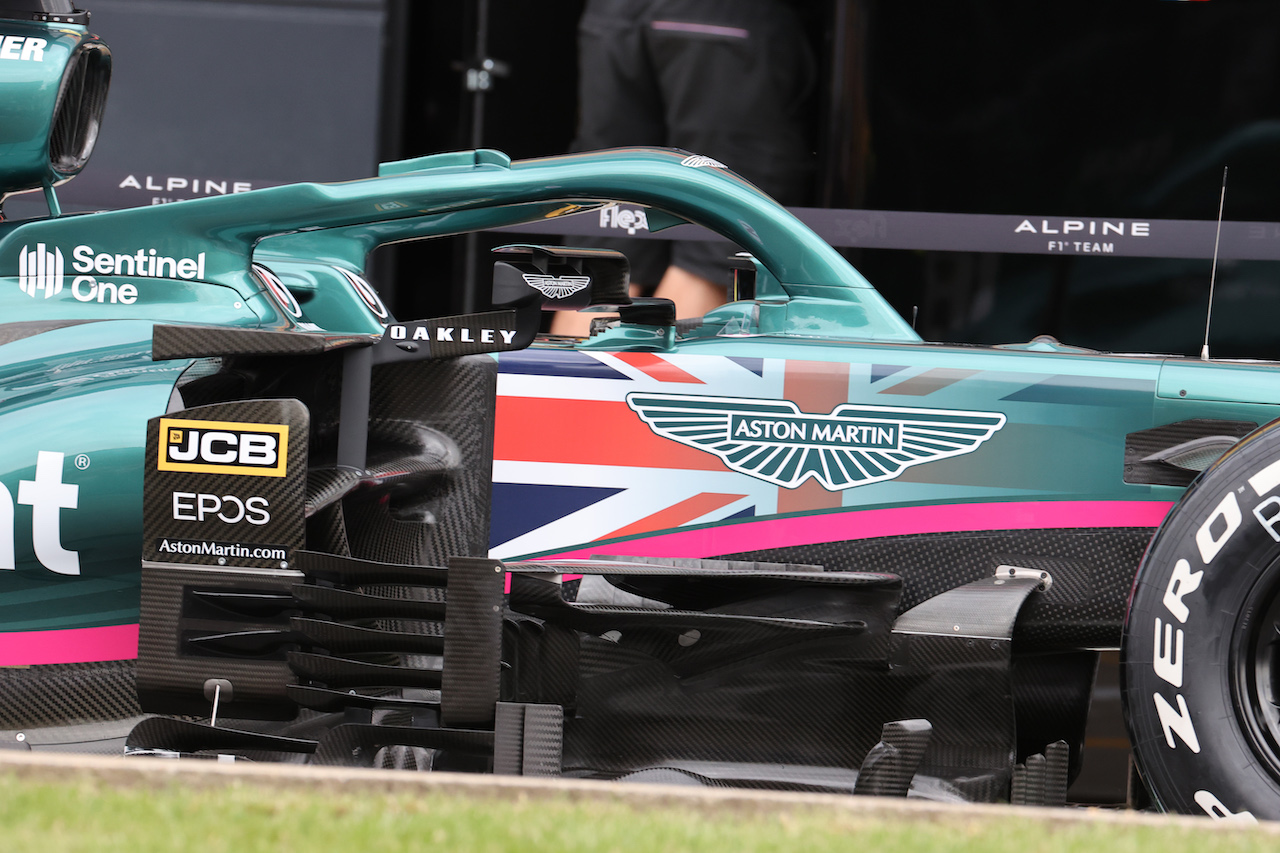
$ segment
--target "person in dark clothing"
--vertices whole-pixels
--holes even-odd
[[[816,75],[814,55],[795,9],[783,0],[588,0],[579,25],[579,126],[574,151],[631,146],[667,146],[710,157],[738,173],[787,206],[805,203],[810,189],[814,159],[805,107]],[[731,274],[727,258],[734,250],[726,243],[602,240],[600,244],[623,249],[632,263],[632,281],[676,302],[678,317],[697,317],[724,301]],[[566,324],[585,326],[585,318],[560,313],[553,330],[567,333]]]

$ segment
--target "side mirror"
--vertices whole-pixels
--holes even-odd
[[[502,246],[493,250],[496,257],[494,265],[492,299],[495,306],[510,305],[536,296],[545,310],[579,310],[587,308],[614,310],[632,303],[628,294],[629,262],[623,253],[612,250],[519,244]]]
[[[17,3],[17,11],[0,14],[0,18],[17,16],[20,20],[5,21],[0,40],[0,88],[5,106],[0,137],[0,200],[6,195],[61,184],[78,174],[88,161],[97,139],[111,76],[111,52],[103,41],[84,30],[89,15],[67,3],[68,12],[51,12],[49,5]],[[12,10],[14,2],[0,3]]]

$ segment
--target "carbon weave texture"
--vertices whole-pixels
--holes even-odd
[[[1010,639],[1018,614],[1027,598],[1035,593],[1039,583],[1038,579],[993,577],[979,579],[925,601],[899,616],[894,625],[894,633],[921,633],[948,636],[996,639]]]
[[[447,617],[445,622],[441,708],[441,723],[450,727],[486,727],[493,724],[496,704],[499,696],[502,626],[501,608],[505,576],[504,566],[500,561],[483,558],[456,557],[450,560],[447,590]]]
[[[869,620],[875,627],[866,638],[815,630],[799,632],[792,642],[751,642],[746,634],[729,640],[704,632],[696,638],[675,629],[664,636],[654,633],[630,644],[626,638],[653,616],[623,608],[595,609],[591,629],[578,631],[575,648],[549,647],[545,640],[574,622],[547,601],[552,585],[537,575],[513,575],[511,606],[517,615],[531,609],[549,621],[523,620],[507,636],[520,698],[547,703],[543,690],[573,688],[572,712],[564,724],[563,759],[565,772],[616,777],[699,762],[815,768],[857,769],[882,737],[885,723],[913,719],[929,719],[935,733],[920,757],[922,774],[938,777],[967,798],[990,801],[1006,798],[1016,747],[1008,632],[1031,584],[1011,585],[999,594],[1005,637],[987,640],[948,635],[894,635],[890,647],[887,618]],[[850,597],[869,596],[878,607],[894,613],[896,598],[885,600],[885,575],[876,582],[828,586]],[[792,606],[788,592],[750,598],[753,611],[765,614],[772,599],[780,610]],[[690,594],[680,586],[698,566],[668,569],[681,597]],[[646,565],[636,576],[653,584],[658,567]],[[679,659],[697,649],[696,666]],[[806,574],[792,572],[793,584],[803,584]],[[660,588],[651,585],[647,593],[661,599]],[[754,784],[770,785],[766,774]]]
[[[1068,748],[1065,742],[1059,741],[1047,746],[1044,753],[1030,755],[1014,768],[1010,799],[1011,805],[1062,806],[1066,804],[1068,761]]]
[[[443,646],[440,625],[434,622],[422,622],[419,631],[409,632],[378,629],[346,624],[324,619],[292,617],[289,624],[291,629],[305,639],[309,644],[322,647],[337,655],[363,655],[381,653],[439,655]]]
[[[424,523],[397,520],[384,504],[354,499],[346,500],[347,532],[353,556],[381,561],[422,565],[444,565],[450,556],[479,556],[487,554],[496,376],[496,363],[485,355],[446,360],[382,365],[374,369],[370,406],[371,419],[386,424],[413,425],[413,429],[430,429],[448,437],[458,462],[444,466],[438,461],[427,467],[432,472],[443,469],[435,487],[411,498]],[[370,461],[378,460],[383,453],[375,442],[371,442]],[[412,446],[393,440],[391,448]],[[404,440],[421,440],[406,433]]]
[[[113,661],[97,663],[43,665],[18,668],[0,667],[0,729],[71,725],[119,720],[137,716],[141,711],[134,685],[135,661]]]
[[[171,325],[157,324],[153,331],[152,353],[155,360],[243,355],[274,356],[314,355],[347,346],[372,344],[372,336],[348,335],[327,335],[298,332],[222,327]]]
[[[843,589],[844,596],[833,594],[833,590],[789,589],[768,597],[759,596],[744,603],[726,603],[703,611],[666,607],[618,607],[565,602],[559,594],[559,585],[532,576],[513,574],[511,580],[511,608],[556,624],[599,636],[609,634],[618,646],[638,651],[669,667],[675,675],[688,676],[758,657],[762,650],[775,649],[818,636],[843,638],[851,658],[875,659],[884,657],[883,632],[890,622],[896,595],[860,595],[857,587]],[[815,605],[807,595],[816,592],[824,593]],[[882,633],[868,632],[868,625],[877,625]],[[797,574],[795,586],[806,576]],[[682,581],[688,578],[675,577],[667,580]]]
[[[433,689],[441,687],[441,674],[438,669],[412,668],[386,663],[375,663],[308,652],[289,651],[287,655],[289,669],[296,673],[300,679],[323,683],[332,688],[400,687]]]
[[[1068,746],[1065,742],[1057,741],[1047,746],[1044,754],[1046,761],[1046,779],[1044,805],[1051,806],[1065,806],[1068,786]]]
[[[549,777],[561,775],[562,765],[564,711],[557,705],[530,704],[525,706],[523,725],[522,761],[521,775]]]
[[[906,610],[947,590],[992,575],[999,565],[1013,565],[1049,571],[1055,581],[1049,591],[1029,602],[1019,618],[1016,636],[1020,647],[1029,650],[1118,647],[1127,598],[1139,562],[1153,531],[1145,528],[1095,528],[1087,529],[925,534],[817,544],[720,555],[727,559],[823,564],[828,570],[894,573],[903,577],[902,610]]]
[[[307,473],[305,508],[306,516],[309,518],[319,511],[332,505],[358,484],[361,478],[359,473],[350,469],[336,468],[310,468]]]
[[[443,590],[422,589],[388,586],[388,595],[337,589],[313,584],[295,584],[293,588],[294,597],[307,605],[312,612],[320,612],[333,619],[365,619],[387,617],[397,617],[404,620],[439,620],[444,617]],[[424,632],[440,636],[440,626],[434,622],[424,628]],[[411,598],[409,592],[422,593]]]
[[[1017,719],[1018,753],[1020,758],[1045,750],[1047,745],[1061,740],[1068,748],[1068,779],[1074,779],[1081,769],[1089,713],[1100,655],[1095,651],[1074,651],[1054,654],[1015,654],[1013,662],[1013,692]]]
[[[524,715],[526,705],[520,703],[498,702],[495,709],[495,720],[494,773],[502,775],[521,775],[523,763]]]
[[[137,688],[143,710],[156,713],[210,715],[211,703],[203,694],[206,678],[226,678],[234,686],[234,699],[223,703],[222,715],[290,719],[294,716],[293,704],[286,699],[284,687],[295,679],[285,661],[196,656],[184,652],[183,633],[220,633],[230,630],[278,629],[283,626],[278,621],[242,619],[229,627],[224,619],[185,618],[185,588],[286,592],[297,578],[295,573],[283,573],[273,582],[269,577],[236,575],[228,572],[188,567],[145,563],[143,569]]]
[[[500,335],[495,334],[496,342],[482,343],[480,331],[487,328],[493,332],[504,330],[513,333],[518,328],[516,311],[507,309],[482,313],[435,318],[425,321],[425,325],[430,334],[430,350],[433,357],[453,357],[515,349],[515,344],[502,344]],[[469,329],[471,342],[461,341],[462,329]],[[447,340],[441,339],[451,331],[458,336],[458,340]]]
[[[144,596],[144,657],[149,658],[146,695],[170,712],[209,713],[202,689],[206,677],[225,677],[235,685],[236,701],[224,705],[223,713],[248,717],[284,717],[297,712],[289,693],[296,676],[337,689],[393,687],[430,690],[441,687],[441,627],[422,618],[442,616],[444,592],[411,584],[444,582],[444,569],[387,570],[350,561],[337,565],[345,554],[403,566],[443,565],[446,555],[486,552],[496,368],[489,357],[381,365],[374,372],[370,409],[369,470],[357,478],[313,473],[310,491],[312,518],[306,527],[314,546],[340,555],[293,559],[295,567],[340,571],[334,578],[346,591],[299,585],[297,577],[281,578],[281,590],[297,591],[304,614],[325,602],[363,625],[344,625],[307,618],[283,619],[303,646],[326,647],[331,655],[281,648],[282,660],[225,658],[193,653],[181,637],[227,631],[280,630],[279,619],[263,622],[232,614],[204,621],[184,612],[188,586],[242,590],[276,586],[269,579],[255,584],[231,573],[188,574],[176,566],[154,570]],[[287,480],[300,486],[309,449],[320,466],[331,456],[337,437],[338,363],[327,356],[312,359],[224,360],[222,388],[305,400],[316,416],[308,431],[304,405],[263,400],[239,401],[175,413],[181,418],[260,423],[282,422],[271,407],[294,406]],[[493,669],[493,690],[464,677],[453,691],[455,716],[491,717],[497,695],[497,640],[457,653],[463,676],[485,665]],[[148,524],[173,526],[171,490],[212,491],[209,474],[193,474],[159,495],[149,488]],[[502,575],[480,599],[484,611],[470,608],[488,632],[497,637]],[[455,625],[468,640],[468,594],[463,591]],[[302,488],[288,515],[302,521]],[[224,476],[220,482],[235,483],[266,478]],[[269,498],[275,515],[276,496],[259,489],[253,494]],[[147,458],[156,459],[159,445],[155,435]]]
[[[350,556],[350,547],[346,532],[345,514],[341,503],[334,503],[319,510],[306,520],[306,536],[309,547],[317,551],[345,556]]]
[[[730,761],[856,768],[878,739],[883,721],[896,718],[897,697],[886,687],[884,667],[850,661],[841,640],[827,639],[800,643],[691,678],[675,678],[667,665],[630,654],[604,639],[581,637],[584,668],[578,680],[575,715],[565,723],[564,768],[617,776],[676,760]]]
[[[596,562],[617,562],[673,568],[680,568],[704,571],[731,572],[821,572],[826,569],[821,565],[771,563],[765,562],[709,559],[603,555],[590,558]],[[562,564],[566,561],[556,561]]]
[[[446,435],[419,422],[392,418],[376,417],[369,421],[370,456],[367,463],[368,477],[378,482],[400,478],[413,479],[457,470],[461,463],[460,452],[456,444]]]
[[[894,648],[890,662],[903,675],[915,672],[927,676],[910,693],[909,716],[930,720],[933,730],[923,758],[924,773],[954,780],[976,770],[1004,789],[1016,757],[1016,707],[1013,694],[1012,637],[1018,615],[1028,598],[1038,595],[1038,579],[989,577],[976,580],[924,601],[902,614],[894,624]]]
[[[361,767],[372,766],[380,750],[395,746],[403,746],[434,750],[452,750],[486,756],[493,751],[494,736],[491,731],[455,729],[418,728],[403,726],[347,723],[336,726],[322,736],[316,754],[316,764]]]
[[[556,704],[572,711],[576,705],[580,662],[578,633],[571,629],[545,623],[509,612],[504,622],[504,661],[510,665],[503,673],[503,695],[520,702],[539,702]]]
[[[213,727],[205,723],[159,717],[152,717],[140,723],[128,736],[127,746],[132,749],[164,749],[192,753],[208,750],[234,751],[255,750],[309,754],[316,750],[316,741],[284,737],[235,729],[227,726]]]
[[[399,745],[381,747],[375,756],[372,766],[377,769],[417,772],[430,770],[432,751],[421,747],[410,747]]]
[[[1011,645],[1010,641],[905,634],[894,656],[896,684],[885,685],[900,692],[897,713],[887,719],[927,718],[933,727],[933,734],[922,760],[919,773],[947,780],[973,801],[994,801],[1007,798],[1016,748],[1016,734],[1010,671]]]
[[[1143,462],[1145,458],[1160,451],[1200,438],[1211,436],[1228,436],[1239,440],[1259,426],[1254,422],[1207,419],[1190,419],[1132,433],[1126,435],[1124,463],[1124,481],[1130,483],[1187,486],[1194,479],[1196,472],[1182,470],[1157,462]]]
[[[620,777],[618,781],[719,788],[740,788],[835,794],[853,794],[856,786],[858,771],[840,768],[766,764],[745,764],[728,762],[674,761],[665,766],[650,768]]]
[[[167,538],[282,547],[289,553],[303,545],[304,490],[308,453],[308,411],[298,400],[279,400],[252,400],[186,409],[165,417],[181,420],[274,425],[286,425],[289,429],[285,476],[157,470],[161,417],[148,422],[144,476],[145,488],[143,506],[143,560],[210,565],[219,559],[211,554],[160,552],[157,543]],[[175,497],[179,492],[194,496],[200,494],[264,499],[271,515],[267,524],[227,523],[212,514],[203,521],[178,520]],[[227,564],[259,568],[278,568],[281,560],[227,555]]]
[[[860,767],[854,793],[866,795],[906,797],[932,734],[932,725],[926,720],[907,720],[886,723],[883,729],[880,742],[870,751]]]
[[[1025,761],[1014,768],[1010,804],[1017,805],[1060,807],[1065,805],[1068,785],[1068,747],[1065,742],[1060,741],[1047,745],[1044,752],[1028,756]]]

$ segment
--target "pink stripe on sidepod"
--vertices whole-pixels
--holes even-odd
[[[537,559],[584,558],[592,554],[694,558],[794,546],[903,535],[964,531],[1137,527],[1158,527],[1174,504],[1170,502],[1110,501],[1076,502],[1045,502],[1004,502],[907,507],[778,518],[676,532],[602,545],[593,545]]]
[[[0,666],[15,666],[93,662],[136,659],[138,655],[139,624],[106,627],[24,632],[0,632]]]

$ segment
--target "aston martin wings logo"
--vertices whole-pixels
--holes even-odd
[[[897,477],[910,466],[970,453],[1005,425],[1006,417],[1001,413],[843,404],[827,415],[804,413],[791,401],[634,392],[625,401],[657,435],[718,456],[729,468],[786,488],[795,488],[811,477],[828,490],[837,491]]]
[[[555,299],[563,298],[574,294],[584,289],[590,284],[591,280],[589,276],[563,276],[559,277],[543,274],[525,273],[523,277],[525,282],[542,293],[548,298]]]
[[[686,167],[697,168],[705,167],[723,169],[727,169],[727,166],[719,161],[704,155],[692,155],[685,158],[681,161],[681,165]]]

